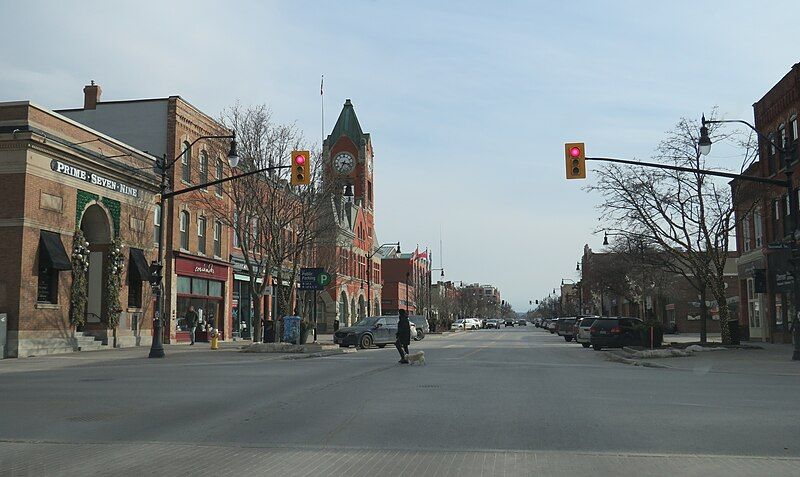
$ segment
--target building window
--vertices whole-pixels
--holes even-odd
[[[183,151],[181,159],[182,169],[182,180],[186,182],[191,182],[191,151],[189,142],[183,142]]]
[[[200,184],[206,184],[208,181],[208,159],[206,151],[201,151],[199,158],[199,164]],[[206,190],[205,186],[202,190]]]
[[[781,147],[785,147],[788,143],[787,138],[787,132],[784,124],[779,125],[779,131],[780,143]]]
[[[154,242],[157,246],[161,241],[161,230],[162,218],[161,209],[160,205],[156,205],[154,209],[154,217],[153,221],[154,225]]]
[[[215,221],[214,226],[213,244],[214,250],[214,255],[221,258],[221,245],[222,227],[222,223],[219,221]]]
[[[239,238],[239,234],[241,231],[239,225],[239,215],[238,211],[234,211],[233,224],[233,248],[240,248]]]
[[[755,244],[757,248],[761,248],[763,241],[763,233],[762,220],[760,208],[757,208],[753,213],[754,232]]]
[[[750,251],[751,245],[750,222],[749,217],[745,217],[742,222],[742,230],[743,244],[743,248],[745,252]]]
[[[204,254],[206,253],[206,218],[201,216],[202,217],[198,217],[197,229],[198,241],[198,249],[199,253]]]
[[[37,302],[54,304],[58,304],[58,287],[59,271],[52,268],[49,264],[47,259],[40,249],[39,256],[38,287],[37,292]]]
[[[189,246],[189,237],[188,233],[189,217],[189,212],[183,210],[180,214],[180,247],[185,250],[188,250]]]
[[[128,267],[128,308],[142,308],[142,279],[132,265]]]
[[[259,240],[259,223],[257,218],[253,218],[255,219],[252,219],[252,239],[253,249],[258,246]]]
[[[215,177],[217,181],[223,178],[223,163],[221,159],[217,159],[216,168],[216,172]],[[223,184],[216,184],[215,188],[217,195],[222,195],[223,191]]]
[[[791,130],[792,138],[791,136],[792,141],[796,141],[798,138],[798,121],[796,116],[794,116],[791,120]]]

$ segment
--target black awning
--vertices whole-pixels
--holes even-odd
[[[148,281],[150,273],[148,263],[144,255],[143,250],[135,248],[130,248],[130,270],[138,275],[138,278],[143,281]]]
[[[48,231],[42,230],[40,236],[40,246],[43,253],[43,259],[47,261],[50,267],[55,270],[72,270],[71,262],[60,238],[60,234]]]

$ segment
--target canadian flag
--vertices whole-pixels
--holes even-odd
[[[414,259],[412,260],[424,259],[428,259],[429,254],[427,248],[425,252],[419,252],[418,246],[412,258]]]

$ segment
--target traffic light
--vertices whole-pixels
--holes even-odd
[[[291,185],[306,185],[310,184],[310,151],[292,151],[291,160],[292,160],[291,171]]]
[[[149,277],[149,281],[152,286],[157,286],[161,283],[163,266],[160,262],[152,261],[149,268],[150,275]]]
[[[566,170],[566,179],[586,179],[585,158],[585,148],[584,143],[566,143],[565,146]]]

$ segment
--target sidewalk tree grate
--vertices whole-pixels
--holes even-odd
[[[419,388],[428,389],[436,389],[440,388],[440,385],[436,384],[422,384],[418,385]]]

